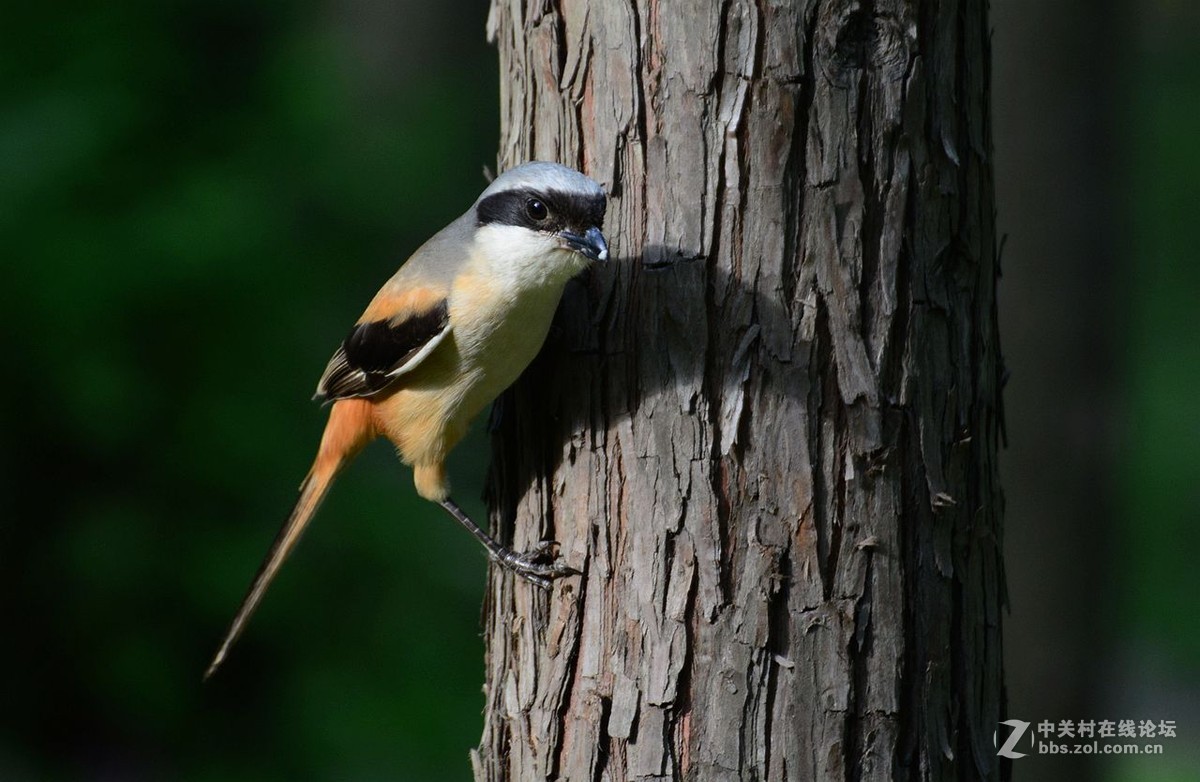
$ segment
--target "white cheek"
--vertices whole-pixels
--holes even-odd
[[[476,246],[489,263],[489,271],[501,285],[523,289],[561,283],[582,269],[584,259],[576,253],[561,248],[558,238],[520,227],[501,225],[487,225],[477,229]]]
[[[557,242],[553,237],[521,227],[502,225],[486,225],[477,230],[477,245],[481,248],[497,263],[521,264],[531,257],[542,255],[556,248]]]

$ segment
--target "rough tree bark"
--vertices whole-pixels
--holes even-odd
[[[519,548],[552,538],[582,575],[560,581],[548,595],[493,568],[485,609],[487,679],[484,735],[472,758],[477,780],[770,779],[996,779],[1002,776],[992,737],[1003,711],[1001,508],[996,462],[1001,417],[986,16],[985,0],[730,0],[688,3],[644,0],[494,0],[488,29],[501,58],[501,167],[537,157],[576,165],[606,186],[612,195],[606,228],[616,260],[568,290],[555,332],[539,359],[503,400],[497,417],[490,491],[493,528]]]

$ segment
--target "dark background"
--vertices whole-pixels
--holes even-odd
[[[0,780],[432,780],[468,778],[467,752],[481,733],[482,648],[478,627],[486,561],[474,541],[413,492],[410,473],[379,443],[346,472],[220,676],[203,686],[199,677],[307,470],[325,415],[307,399],[327,358],[377,287],[420,242],[472,202],[494,157],[498,122],[496,53],[484,41],[484,3],[161,0],[157,2],[32,4],[0,18],[0,243],[6,344],[0,494]],[[1006,235],[1001,292],[1010,448],[1004,455],[1010,613],[1006,628],[1011,716],[1027,720],[1169,718],[1179,726],[1161,758],[1014,760],[1018,778],[1171,781],[1200,777],[1200,580],[1196,575],[1200,514],[1200,268],[1192,242],[1200,198],[1200,10],[1190,1],[1012,0],[994,4],[994,98],[999,226]],[[479,431],[455,453],[456,494],[477,514],[487,447]]]

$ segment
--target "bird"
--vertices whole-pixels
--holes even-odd
[[[270,548],[204,677],[208,680],[219,668],[322,502],[337,475],[365,445],[382,435],[393,444],[402,462],[411,466],[416,490],[422,498],[437,503],[485,546],[492,560],[539,587],[548,588],[552,579],[578,572],[553,557],[553,542],[519,555],[495,540],[472,520],[452,498],[445,463],[448,452],[462,439],[472,418],[515,381],[543,345],[566,283],[593,264],[608,262],[609,250],[602,230],[608,200],[602,187],[583,173],[556,163],[537,161],[521,164],[493,179],[468,210],[420,246],[376,294],[329,361],[317,385],[315,399],[329,406],[329,416],[312,465],[301,485],[295,505]]]

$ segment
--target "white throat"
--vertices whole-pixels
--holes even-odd
[[[577,253],[562,247],[559,239],[551,235],[537,232],[523,227],[490,223],[477,229],[475,242],[476,256],[488,266],[489,277],[515,293],[558,289],[588,265],[587,259]]]

